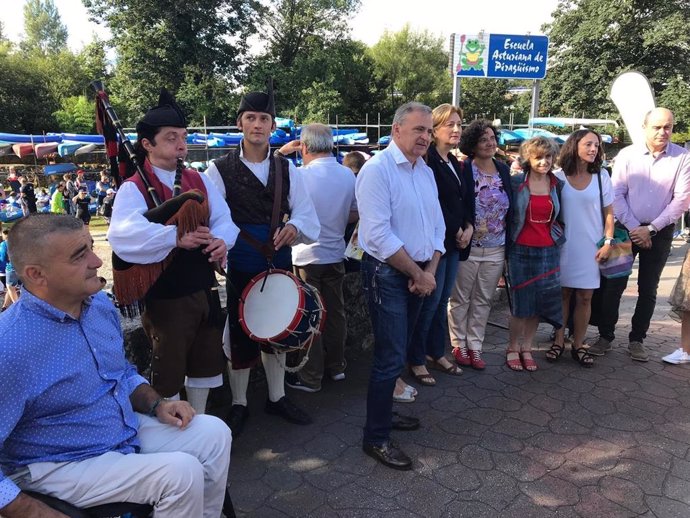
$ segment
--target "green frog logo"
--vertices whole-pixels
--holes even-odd
[[[469,39],[466,43],[464,52],[461,59],[462,69],[467,70],[472,70],[483,71],[483,59],[481,56],[485,48],[485,44],[476,39]]]

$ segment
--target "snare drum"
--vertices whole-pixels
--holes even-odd
[[[316,288],[306,283],[288,271],[277,269],[271,269],[254,277],[244,289],[239,304],[239,321],[242,328],[252,340],[273,346],[278,352],[287,352],[309,347],[314,338],[323,330],[326,312],[321,295]]]

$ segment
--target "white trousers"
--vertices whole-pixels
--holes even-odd
[[[221,420],[209,415],[196,415],[185,430],[161,423],[155,419],[138,413],[139,423],[138,435],[141,445],[141,453],[128,455],[112,452],[80,461],[68,462],[42,462],[29,465],[30,480],[17,481],[21,489],[35,491],[62,499],[78,507],[87,507],[114,502],[146,503],[154,505],[154,518],[171,518],[190,517],[217,518],[221,516],[229,468],[232,437],[229,428]]]
[[[472,350],[481,351],[485,335],[486,328],[491,309],[491,302],[503,270],[505,252],[504,247],[486,248],[473,247],[468,258],[459,268],[455,283],[451,293],[448,305],[448,321],[451,343],[453,347],[466,347]]]

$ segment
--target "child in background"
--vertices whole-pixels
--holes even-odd
[[[6,286],[5,296],[1,311],[6,310],[12,303],[16,302],[19,296],[18,289],[20,285],[20,282],[12,265],[9,259],[7,236],[9,232],[9,229],[2,229],[3,240],[0,244],[0,262],[5,262]]]
[[[105,221],[107,225],[109,225],[112,214],[113,205],[116,191],[112,188],[108,188],[106,192],[106,196],[103,201],[102,210],[102,214]]]

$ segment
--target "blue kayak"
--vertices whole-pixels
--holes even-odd
[[[59,135],[52,134],[44,135],[26,135],[6,133],[0,133],[0,141],[9,142],[13,144],[20,143],[34,143],[55,142],[59,143],[63,138]]]

